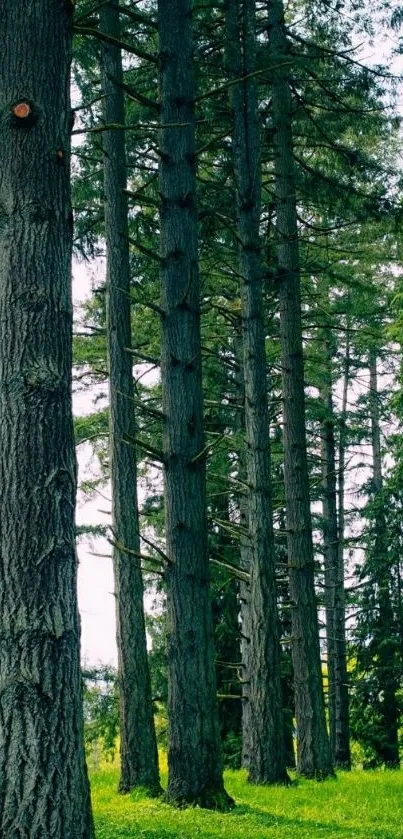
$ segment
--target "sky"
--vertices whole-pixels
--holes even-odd
[[[94,664],[98,662],[116,664],[117,659],[115,611],[113,575],[111,558],[105,555],[110,554],[110,547],[104,538],[90,539],[86,537],[79,539],[77,547],[79,564],[78,569],[78,597],[81,620],[81,652],[83,662]],[[86,500],[82,492],[78,492],[76,515],[77,525],[92,524],[104,524],[109,520],[104,511],[110,508],[110,488],[102,487],[102,497],[99,492],[93,498]],[[84,300],[89,297],[94,276],[94,264],[74,261],[73,266],[73,301],[77,314]],[[97,475],[97,462],[94,456],[91,444],[87,443],[77,447],[78,467],[78,483]],[[94,411],[94,399],[97,388],[91,388],[90,392],[75,388],[73,390],[73,410],[75,415],[85,415]],[[98,271],[104,268],[102,262],[97,271],[97,281],[99,281]],[[102,406],[98,402],[97,409]]]
[[[77,546],[78,560],[78,598],[81,620],[81,658],[87,664],[117,664],[116,627],[113,571],[110,545],[104,537],[79,537]],[[90,442],[77,446],[78,476],[78,493],[76,511],[76,525],[110,524],[111,490],[109,483],[104,484],[88,499],[80,489],[80,483],[99,476],[98,460]],[[100,258],[96,264],[73,261],[73,300],[75,312],[75,319],[79,319],[81,306],[91,294],[92,285],[98,286],[103,278],[106,263]],[[73,387],[73,411],[75,416],[84,416],[107,406],[106,389],[105,384],[91,386],[75,383]],[[138,497],[140,506],[147,492],[141,479],[138,484]],[[145,594],[145,609],[151,606],[153,597]],[[147,365],[142,365],[143,383],[147,381],[144,375]],[[151,374],[151,380],[155,381],[155,374]]]

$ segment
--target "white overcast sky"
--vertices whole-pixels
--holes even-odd
[[[78,593],[82,635],[81,639],[82,659],[92,663],[99,661],[116,664],[115,616],[114,611],[113,578],[111,559],[101,556],[94,556],[93,553],[109,554],[109,547],[105,540],[99,539],[94,540],[80,539],[78,543],[79,568],[78,573]],[[106,510],[109,506],[106,500],[109,494],[107,488],[101,491],[105,497],[98,495],[87,502],[79,491],[76,512],[76,524],[102,524],[109,519],[101,510]],[[78,308],[90,294],[94,266],[89,264],[73,262],[73,303]],[[97,463],[90,444],[84,444],[78,448],[79,483],[84,479],[96,474]],[[73,409],[75,415],[86,415],[94,410],[94,393],[75,389],[73,396]]]

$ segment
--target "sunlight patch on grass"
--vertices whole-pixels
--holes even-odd
[[[237,806],[231,813],[224,814],[195,809],[177,810],[158,800],[146,798],[140,791],[124,796],[117,794],[118,772],[116,768],[105,768],[91,776],[97,839],[215,839],[340,839],[403,839],[402,799],[403,795],[403,774],[385,771],[340,773],[337,779],[319,783],[301,780],[289,789],[279,788],[255,787],[247,784],[245,772],[226,772],[226,785],[228,792],[235,798]]]

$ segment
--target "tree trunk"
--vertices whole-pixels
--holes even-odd
[[[321,390],[324,412],[321,437],[322,441],[323,508],[323,529],[325,572],[325,596],[329,709],[330,747],[334,765],[346,769],[351,767],[349,741],[347,671],[346,654],[345,619],[344,562],[340,566],[339,535],[337,508],[337,492],[334,426],[335,422],[332,392],[332,361],[331,342],[329,336],[324,342],[323,383]]]
[[[76,595],[75,507],[76,473],[71,400],[71,363],[72,309],[70,284],[72,232],[69,173],[71,116],[69,95],[72,23],[72,5],[64,0],[10,0],[1,4],[0,132],[0,528],[0,834],[5,839],[92,839],[93,829],[83,743],[83,724],[79,651],[79,623]]]
[[[345,582],[344,546],[345,536],[345,481],[347,434],[347,420],[348,394],[350,371],[350,344],[349,319],[347,315],[346,326],[346,347],[344,363],[343,390],[340,424],[339,443],[338,486],[337,490],[338,500],[338,585],[336,593],[335,612],[335,629],[336,637],[339,641],[337,649],[336,664],[336,678],[340,685],[345,684],[345,689],[340,691],[340,700],[336,708],[336,748],[335,755],[336,765],[343,766],[347,770],[351,765],[350,740],[348,677],[347,667]]]
[[[379,400],[377,376],[377,358],[375,350],[371,350],[369,354],[370,384],[370,408],[373,468],[373,483],[375,502],[375,537],[373,574],[378,596],[378,623],[376,645],[378,663],[379,682],[383,697],[380,707],[383,733],[382,743],[378,748],[378,754],[387,767],[396,768],[400,765],[398,735],[399,714],[396,695],[399,685],[396,673],[394,636],[395,632],[394,616],[391,604],[390,579],[390,566],[388,560],[387,537],[385,516],[381,497],[383,487],[380,422]]]
[[[140,552],[137,494],[137,473],[136,452],[133,444],[136,434],[131,346],[130,271],[127,211],[125,136],[123,131],[114,130],[103,134],[105,210],[105,231],[107,258],[107,332],[109,383],[110,470],[112,489],[112,525],[115,544],[113,554],[116,605],[120,708],[120,747],[121,763],[120,792],[127,792],[139,785],[154,793],[160,791],[158,760],[146,642],[143,599],[143,583],[139,560],[124,550]],[[125,124],[124,96],[119,84],[122,80],[122,64],[120,48],[102,43],[102,65],[104,104],[104,117],[106,124]],[[120,40],[119,9],[116,4],[103,8],[100,16],[101,30]]]
[[[274,68],[271,73],[271,84],[276,205],[277,219],[276,227],[278,268],[278,291],[280,310],[280,334],[282,361],[284,440],[284,471],[288,540],[288,557],[290,572],[290,590],[292,602],[292,647],[295,684],[297,730],[297,770],[308,777],[322,778],[333,774],[325,716],[314,578],[314,565],[305,426],[305,407],[301,312],[300,273],[292,128],[292,104],[286,64],[290,60],[284,25],[284,12],[282,0],[271,0],[268,5],[269,39],[270,62]]]
[[[248,769],[251,749],[251,719],[249,695],[251,661],[250,657],[251,637],[251,620],[250,581],[241,580],[239,588],[241,633],[242,713],[242,752],[241,763],[242,767]],[[246,492],[247,473],[246,466],[246,449],[241,445],[238,452],[237,463],[237,478],[243,485],[238,493],[238,501],[240,532],[240,565],[243,570],[250,574],[251,562],[251,550],[249,534],[249,523],[248,500]],[[245,380],[243,368],[243,345],[240,328],[234,335],[234,358],[236,365],[235,387],[237,402],[240,409],[236,414],[237,425],[235,431],[245,433]]]
[[[243,344],[243,367],[245,387],[246,465],[247,466],[249,535],[251,552],[250,585],[250,641],[249,704],[250,723],[249,780],[256,783],[283,783],[288,780],[284,744],[281,679],[276,593],[275,562],[271,491],[269,421],[268,412],[265,340],[261,253],[259,230],[261,206],[260,143],[260,130],[255,77],[251,74],[256,70],[255,0],[231,0],[226,7],[227,61],[231,79],[249,77],[229,89],[233,120],[233,162],[237,194],[237,209],[240,250],[241,297]]]
[[[286,517],[284,507],[276,510],[278,530],[276,537],[276,558],[279,569],[280,578],[277,583],[280,635],[287,643],[281,645],[282,692],[283,699],[284,733],[286,764],[288,768],[295,769],[294,726],[295,711],[294,676],[292,662],[291,646],[289,640],[292,636],[292,628],[291,615],[288,606],[290,599],[289,576],[285,571],[287,560]],[[272,480],[278,478],[279,483],[283,481],[282,462],[280,468],[272,476]],[[275,430],[275,437],[282,439],[282,429],[277,426]]]
[[[226,808],[232,803],[224,790],[217,709],[207,536],[205,457],[200,332],[200,291],[198,274],[193,51],[192,32],[192,5],[190,0],[159,0],[160,79],[161,101],[160,170],[160,239],[162,295],[162,379],[164,423],[164,471],[166,515],[168,656],[169,688],[168,706],[169,722],[168,783],[167,798],[169,802],[198,804],[205,807]]]

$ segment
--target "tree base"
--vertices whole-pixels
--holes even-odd
[[[165,794],[163,789],[159,783],[148,785],[143,784],[129,785],[120,782],[118,788],[118,793],[124,795],[135,793],[139,795],[139,797],[156,798],[162,798]]]
[[[263,778],[263,779],[255,777],[250,773],[247,780],[249,784],[259,786],[290,786],[294,783],[286,772],[282,777],[276,778]]]
[[[335,760],[334,767],[337,772],[337,770],[344,771],[351,771],[352,767],[351,762],[349,761],[345,761],[341,760],[339,761]]]
[[[179,808],[196,807],[223,812],[227,812],[233,809],[235,805],[234,799],[226,792],[224,788],[219,789],[211,788],[205,788],[194,796],[183,796],[177,797],[169,793],[169,790],[165,795],[165,801],[172,806]]]
[[[337,776],[333,768],[325,770],[318,769],[314,771],[306,772],[297,769],[297,776],[304,778],[308,780],[314,780],[320,782],[327,780],[336,780]]]

